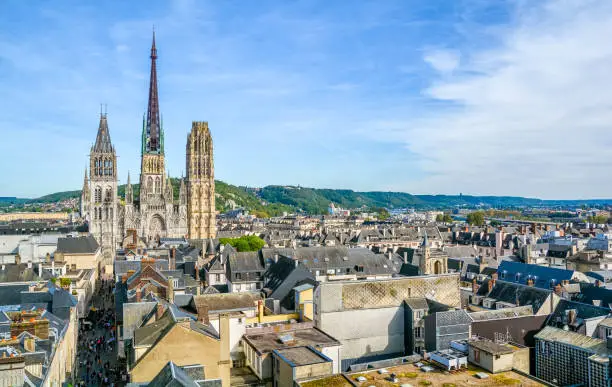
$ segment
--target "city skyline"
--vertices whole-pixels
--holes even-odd
[[[445,2],[364,2],[355,7],[339,2],[328,8],[316,2],[267,3],[262,8],[230,2],[215,4],[183,1],[167,2],[117,4],[112,7],[86,7],[70,2],[58,2],[52,9],[19,2],[0,3],[0,92],[4,102],[0,110],[0,152],[5,161],[0,165],[0,196],[35,197],[54,192],[80,188],[88,150],[95,139],[100,103],[107,105],[110,134],[117,150],[119,179],[122,184],[139,170],[139,144],[147,98],[149,40],[153,24],[158,32],[160,108],[164,121],[168,166],[171,176],[185,174],[184,145],[193,121],[208,121],[215,140],[216,178],[237,185],[262,186],[271,184],[435,194],[507,195],[558,199],[611,198],[612,185],[601,178],[611,166],[609,125],[611,92],[604,86],[612,80],[612,50],[601,37],[612,33],[612,6],[603,1],[577,2],[546,1],[537,5],[467,1],[450,5]]]

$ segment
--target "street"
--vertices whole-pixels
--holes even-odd
[[[117,360],[117,345],[114,327],[114,283],[110,280],[100,280],[92,300],[89,316],[81,321],[79,328],[79,343],[78,341],[76,384],[84,386],[121,386],[127,383],[121,379],[121,367]]]

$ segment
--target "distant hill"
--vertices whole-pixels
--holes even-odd
[[[332,189],[321,189],[293,186],[268,186],[261,188],[250,188],[237,186],[216,180],[216,204],[219,212],[240,207],[259,214],[273,216],[288,212],[300,211],[311,214],[325,214],[331,201],[340,207],[349,209],[366,208],[385,208],[446,209],[462,207],[474,208],[479,207],[508,208],[533,207],[570,207],[584,205],[612,205],[612,199],[574,200],[544,200],[533,198],[502,196],[440,195],[415,195],[399,192],[358,192],[350,190]],[[81,190],[54,193],[30,200],[30,202],[55,202],[67,199],[80,197]],[[172,178],[175,199],[179,199],[180,179]],[[124,197],[125,185],[121,185],[118,190],[120,198]],[[133,184],[136,198],[139,193],[139,184]]]

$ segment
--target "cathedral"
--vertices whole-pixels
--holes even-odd
[[[181,178],[178,199],[174,195],[174,188],[165,168],[164,131],[159,105],[156,62],[157,54],[154,33],[150,59],[150,78],[147,113],[143,121],[141,140],[141,166],[139,180],[139,192],[136,196],[129,172],[123,200],[118,197],[118,181],[117,156],[111,141],[107,115],[101,112],[96,140],[90,151],[89,179],[86,168],[81,200],[81,215],[88,224],[90,232],[101,245],[103,256],[107,264],[111,262],[116,250],[127,236],[135,233],[151,246],[164,237],[184,237],[192,239],[214,238],[216,233],[214,171],[212,138],[207,122],[193,122],[192,129],[187,138],[186,154],[187,180]]]

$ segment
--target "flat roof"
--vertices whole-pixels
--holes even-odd
[[[486,387],[515,385],[525,387],[538,387],[544,385],[528,377],[513,371],[502,372],[495,374],[491,374],[480,368],[470,364],[470,369],[465,369],[451,373],[446,372],[436,367],[430,372],[423,372],[413,364],[404,364],[399,366],[384,367],[387,373],[380,374],[377,369],[373,369],[363,372],[356,372],[345,374],[356,387],[365,387],[374,386],[378,387],[393,386],[408,384],[415,386],[423,385],[442,386],[448,383],[457,387],[461,387],[488,386]],[[481,372],[490,376],[486,379],[478,379],[474,374]],[[389,378],[392,373],[398,378],[398,382],[392,382]],[[364,379],[363,383],[357,380],[361,375]]]
[[[325,357],[316,351],[309,347],[305,346],[298,347],[294,347],[277,350],[273,352],[278,355],[291,365],[292,367],[299,366],[329,362],[331,361],[330,359]]]
[[[510,354],[515,351],[510,347],[505,345],[499,344],[489,340],[473,340],[469,342],[469,345],[479,350],[492,354],[497,355]]]
[[[308,346],[325,347],[341,345],[339,341],[316,328],[312,327],[313,328],[298,329],[276,332],[257,334],[244,335],[243,339],[247,342],[260,354],[268,353],[277,350],[291,347],[302,346]]]

